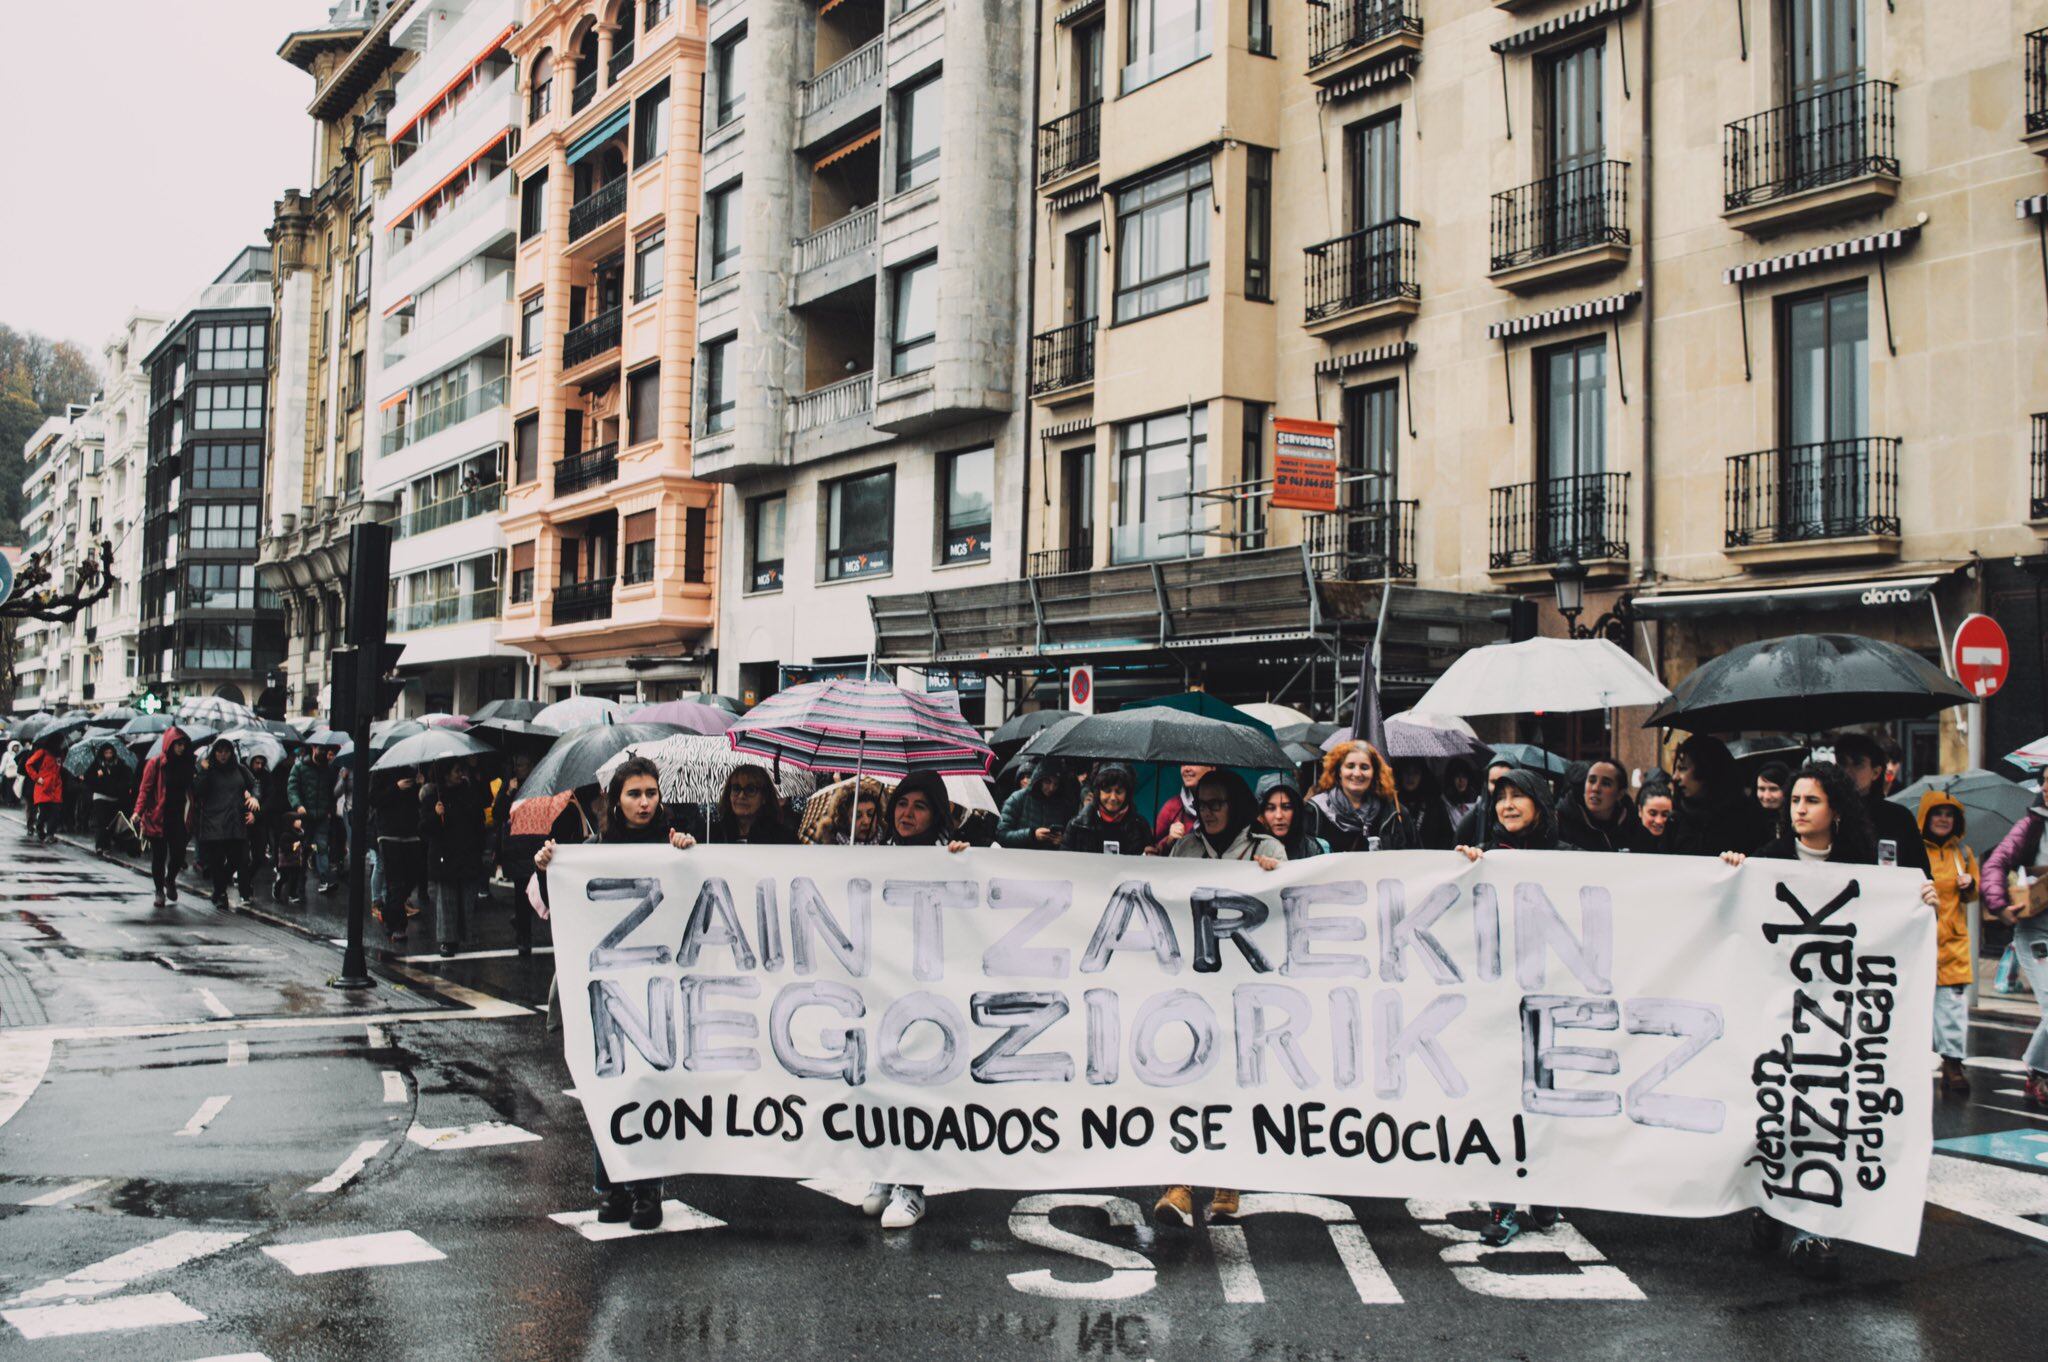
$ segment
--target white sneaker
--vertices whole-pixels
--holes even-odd
[[[861,1211],[870,1218],[880,1216],[890,1203],[894,1189],[894,1185],[884,1182],[872,1182],[861,1203]]]
[[[904,1229],[914,1226],[923,1218],[925,1211],[925,1197],[921,1187],[906,1185],[897,1185],[881,1218],[881,1224],[884,1229]]]

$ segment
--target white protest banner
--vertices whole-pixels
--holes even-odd
[[[898,1181],[1038,1190],[1169,1183],[1322,1194],[1546,1204],[1697,1217],[1759,1206],[1795,1226],[1903,1252],[1916,1249],[1931,1149],[1929,1075],[1935,927],[1910,871],[1865,867],[1573,853],[1380,853],[1314,858],[1266,872],[1248,863],[941,849],[562,847],[549,875],[568,1064],[606,1166],[615,1179],[698,1173]]]

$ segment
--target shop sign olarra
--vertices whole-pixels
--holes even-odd
[[[1984,614],[1972,614],[1964,619],[1957,630],[1952,645],[1953,673],[1958,682],[1981,700],[1995,696],[2005,684],[2010,670],[2011,654],[2007,636],[1996,620]]]

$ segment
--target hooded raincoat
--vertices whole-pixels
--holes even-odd
[[[1968,985],[1974,977],[1967,906],[1979,899],[1983,875],[1974,852],[1964,843],[1965,813],[1951,797],[1931,788],[1921,795],[1918,819],[1937,894],[1937,984],[1944,987]],[[1954,812],[1954,827],[1949,836],[1938,840],[1927,828],[1930,815],[1942,807]],[[1964,877],[1969,881],[1967,889],[1960,887]]]

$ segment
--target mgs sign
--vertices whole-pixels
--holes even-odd
[[[1971,614],[1958,627],[1952,646],[1953,671],[1959,683],[1981,700],[1995,696],[2008,678],[2011,656],[2008,640],[2001,626],[1991,617],[1981,614]]]

